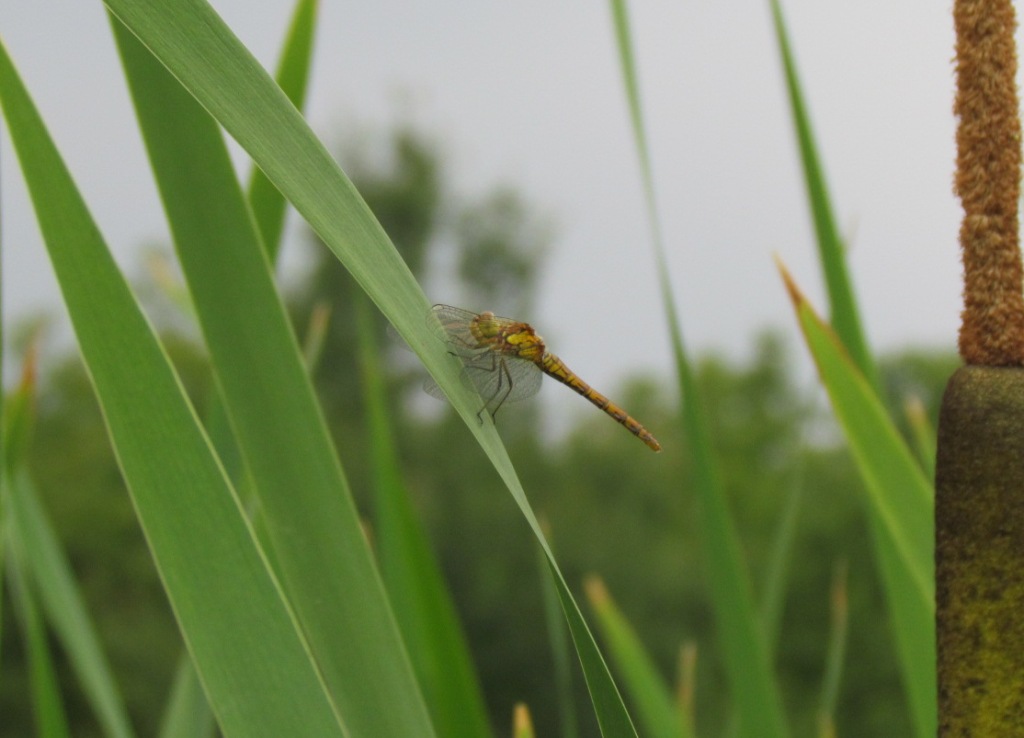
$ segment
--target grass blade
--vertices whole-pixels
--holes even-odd
[[[904,413],[910,428],[914,445],[925,475],[929,479],[935,479],[936,453],[937,438],[935,430],[929,421],[920,398],[916,396],[909,396],[904,403]]]
[[[215,722],[198,677],[187,652],[179,661],[166,711],[161,722],[159,738],[210,738],[214,735]]]
[[[70,732],[43,619],[39,612],[26,570],[26,556],[21,547],[18,532],[12,530],[8,543],[8,579],[12,602],[21,622],[27,656],[31,698],[36,724],[37,735],[43,738],[70,738]]]
[[[0,99],[45,242],[125,478],[165,587],[225,736],[342,735],[342,731],[300,637],[233,494],[168,359],[141,312],[46,131],[4,47],[0,45]]]
[[[791,484],[777,528],[773,538],[761,597],[760,610],[764,631],[770,652],[774,653],[777,649],[785,600],[788,565],[798,529],[797,523],[804,498],[804,485],[802,479],[797,479]]]
[[[840,680],[845,659],[848,629],[849,611],[847,584],[847,566],[844,562],[834,569],[831,597],[831,623],[827,653],[825,674],[822,683],[822,693],[819,710],[819,738],[825,738],[835,735],[834,717],[838,701]]]
[[[783,63],[805,176],[831,308],[831,318],[836,334],[876,397],[882,397],[877,366],[868,348],[845,262],[842,246],[834,225],[834,218],[782,15],[779,0],[772,0],[771,9]],[[912,570],[902,564],[895,543],[885,530],[884,512],[876,506],[877,497],[868,496],[873,501],[868,507],[875,557],[887,595],[903,676],[918,738],[929,738],[935,734],[936,719],[935,662],[933,604],[926,605],[910,593],[921,584]],[[864,478],[869,489],[874,481]]]
[[[813,219],[822,267],[824,272],[830,304],[830,318],[832,325],[858,367],[876,390],[879,386],[877,367],[867,345],[861,324],[860,315],[848,273],[843,245],[835,225],[835,221],[812,130],[778,0],[771,0],[771,9],[782,60]]]
[[[835,335],[814,312],[780,264],[804,336],[866,486],[870,507],[878,523],[876,542],[880,568],[887,590],[904,670],[904,677],[918,736],[935,735],[936,701],[934,619],[934,536],[932,488],[880,402]]]
[[[425,735],[431,733],[429,718],[337,460],[285,312],[218,127],[205,111],[122,25],[115,23],[115,31],[150,157],[174,237],[175,245],[239,446],[247,462],[283,584],[329,692],[344,723],[356,735]]]
[[[644,735],[660,738],[690,738],[692,733],[664,680],[649,657],[634,630],[611,598],[602,581],[594,576],[586,581],[587,597],[597,614],[597,623],[622,676],[627,689],[637,707],[637,713],[640,721],[645,727]]]
[[[9,514],[32,579],[35,583],[48,620],[58,636],[97,719],[107,735],[117,738],[127,738],[133,735],[126,709],[82,598],[75,583],[70,564],[62,552],[56,535],[41,505],[36,491],[25,472],[16,472],[10,486]]]
[[[303,110],[306,97],[312,58],[313,40],[319,4],[318,0],[298,0],[292,19],[275,76],[277,83],[297,110]],[[262,242],[272,264],[276,261],[283,230],[287,203],[285,199],[258,167],[254,167],[249,181],[248,198]]]
[[[654,192],[649,153],[647,148],[625,0],[611,0],[620,59],[642,174],[664,309],[668,322],[682,401],[682,425],[690,442],[695,473],[695,484],[710,569],[709,577],[718,633],[718,642],[723,652],[732,695],[737,707],[743,734],[780,738],[788,734],[777,683],[773,675],[763,632],[760,627],[747,571],[742,559],[738,538],[726,506],[712,447],[706,415],[701,408],[692,369],[684,344],[668,274]]]
[[[573,679],[571,655],[569,648],[569,639],[564,620],[561,615],[555,583],[545,574],[546,562],[543,552],[538,547],[537,554],[537,565],[541,581],[544,616],[550,644],[554,669],[553,676],[557,693],[557,701],[561,723],[561,738],[579,738],[578,719],[573,698]],[[545,520],[541,519],[542,525],[550,540],[550,528]]]

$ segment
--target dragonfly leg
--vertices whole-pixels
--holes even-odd
[[[491,401],[501,393],[501,398],[491,412],[492,418],[496,417],[496,414],[510,394],[513,388],[511,374],[506,362],[502,359],[498,363],[499,378],[497,387]]]

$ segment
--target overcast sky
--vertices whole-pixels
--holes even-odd
[[[499,184],[513,185],[557,223],[557,236],[545,270],[537,314],[526,316],[570,366],[600,389],[633,372],[670,373],[670,358],[607,2],[343,2],[323,0],[307,117],[334,151],[350,126],[390,125],[406,114],[441,142],[450,159],[454,189],[473,195]],[[769,325],[784,331],[804,361],[791,310],[771,258],[778,252],[817,306],[826,309],[768,1],[642,0],[629,4],[664,234],[686,339],[691,348],[747,357],[754,332]],[[870,342],[878,349],[955,346],[959,307],[958,204],[951,192],[954,145],[951,3],[785,0],[784,8],[840,227],[849,240],[851,271]],[[139,245],[169,241],[101,3],[78,0],[0,0],[0,32],[124,271],[140,274]],[[8,320],[61,302],[6,134],[2,143],[4,307]],[[273,69],[292,3],[215,0],[213,5],[263,64]],[[295,244],[301,231],[293,213],[288,233]],[[465,305],[502,314],[503,305]],[[430,294],[432,301],[454,301],[450,295]]]

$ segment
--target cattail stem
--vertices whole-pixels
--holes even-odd
[[[949,738],[994,738],[1024,734],[1024,478],[1024,373],[1018,368],[966,367],[959,369],[949,381],[941,410],[936,480],[936,593],[940,735]]]
[[[1024,734],[1024,369],[1024,304],[1017,210],[1020,193],[1021,136],[1015,80],[1014,11],[1010,0],[954,0],[954,16],[957,35],[957,93],[955,111],[958,117],[956,189],[965,211],[960,233],[965,285],[959,349],[966,364],[949,380],[940,413],[936,474],[936,612],[940,738],[992,738]]]

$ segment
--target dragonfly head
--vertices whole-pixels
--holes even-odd
[[[488,310],[476,316],[470,326],[470,331],[481,346],[488,346],[500,353],[511,354],[530,361],[537,361],[545,355],[545,343],[529,324],[498,317]]]

